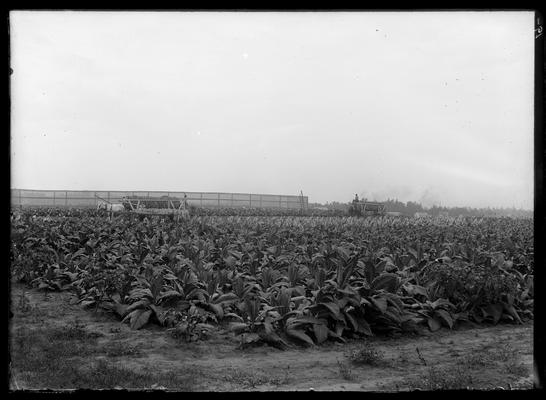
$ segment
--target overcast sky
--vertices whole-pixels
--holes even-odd
[[[11,188],[37,189],[150,190],[233,192],[308,195],[310,202],[351,201],[355,193],[370,199],[398,198],[403,201],[422,201],[425,205],[533,207],[533,129],[534,13],[530,12],[314,12],[302,13],[182,12],[11,12]]]

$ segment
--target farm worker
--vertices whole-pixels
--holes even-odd
[[[188,208],[187,207],[187,196],[184,192],[184,201],[183,199],[184,203],[184,209]]]

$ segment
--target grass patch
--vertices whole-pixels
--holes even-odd
[[[169,371],[161,374],[153,373],[149,371],[137,371],[100,359],[89,368],[85,369],[77,369],[72,378],[76,387],[87,388],[111,388],[120,387],[130,389],[138,389],[155,387],[159,386],[168,389],[191,391],[195,381],[195,372],[184,371],[184,374],[179,371]]]
[[[48,389],[110,389],[114,388],[139,389],[158,387],[180,391],[192,391],[195,381],[195,371],[187,371],[181,373],[177,371],[171,371],[161,374],[153,373],[149,371],[136,371],[116,364],[103,359],[99,359],[87,366],[82,366],[82,363],[71,360],[59,360],[45,364],[43,368],[32,372],[26,371],[17,375],[32,388]]]
[[[430,365],[418,347],[415,348],[419,361],[425,368],[425,372],[416,377],[409,378],[404,380],[404,384],[410,389],[431,390],[448,390],[465,389],[471,387],[473,385],[474,381],[469,369],[461,365],[452,366],[452,367],[439,368]]]
[[[103,350],[106,355],[110,357],[131,356],[137,356],[141,355],[141,351],[138,346],[134,346],[121,342],[114,342],[106,345]]]
[[[66,330],[62,328],[52,328],[41,330],[32,330],[27,328],[23,328],[16,331],[12,338],[11,356],[13,360],[28,364],[29,369],[39,368],[41,359],[38,355],[43,355],[46,359],[51,360],[62,358],[87,356],[97,352],[96,345],[96,338],[93,334],[87,336],[87,332],[83,332],[71,330]]]
[[[450,390],[482,387],[489,386],[494,387],[503,381],[503,374],[507,373],[521,377],[528,375],[528,370],[519,360],[518,352],[510,344],[501,343],[497,344],[486,344],[480,349],[474,350],[472,354],[459,358],[453,366],[438,368],[429,365],[421,353],[417,351],[419,359],[426,368],[426,372],[415,378],[408,379],[403,382],[411,389],[434,390]],[[489,374],[479,373],[486,370]]]
[[[73,323],[58,327],[49,329],[49,334],[53,340],[62,341],[93,341],[99,337],[103,337],[104,335],[98,332],[89,331],[81,321],[75,320]]]
[[[288,367],[282,376],[273,376],[259,372],[252,372],[236,369],[231,369],[230,372],[222,377],[224,381],[234,383],[234,384],[248,388],[254,388],[261,385],[271,385],[278,386],[287,384],[291,382],[290,372]]]
[[[91,361],[93,355],[119,356],[126,355],[135,355],[138,349],[124,346],[119,343],[104,347],[97,345],[97,333],[85,330],[81,324],[76,323],[67,326],[38,330],[24,328],[18,329],[12,337],[11,356],[11,368],[20,384],[24,382],[24,388],[75,389],[79,388],[94,389],[113,388],[118,387],[130,389],[135,388],[149,388],[154,385],[176,390],[190,391],[195,383],[195,375],[199,372],[194,368],[182,371],[172,371],[161,373],[126,368],[109,361],[102,359]]]
[[[461,358],[457,363],[468,368],[475,369],[479,369],[487,366],[491,366],[492,361],[488,355],[488,354],[479,353],[475,353]]]
[[[519,369],[514,365],[521,365],[516,361],[519,359],[518,352],[508,344],[499,344],[498,346],[486,345],[469,355],[462,358],[456,363],[470,369],[480,369],[486,367],[495,367],[499,363],[503,364],[508,363],[507,367],[513,368],[515,372]]]
[[[411,389],[432,390],[453,390],[470,388],[474,383],[472,375],[468,370],[461,366],[456,366],[452,367],[439,369],[434,367],[428,367],[426,373],[422,374],[416,378],[405,379],[404,383]]]
[[[528,375],[528,370],[526,366],[522,363],[513,360],[504,366],[504,370],[508,373],[520,377],[524,377]]]

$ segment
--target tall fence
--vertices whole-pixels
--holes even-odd
[[[66,191],[11,189],[11,203],[13,207],[97,207],[99,197],[111,202],[120,202],[123,197],[147,197],[154,199],[165,196],[182,200],[186,194],[187,203],[194,206],[208,208],[214,208],[229,207],[291,209],[308,209],[308,196],[300,196],[259,194],[207,192],[133,191]]]

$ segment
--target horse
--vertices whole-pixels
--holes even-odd
[[[121,203],[109,203],[105,201],[99,200],[98,204],[97,205],[97,210],[99,210],[103,209],[107,211],[117,212],[122,211],[126,210],[125,209],[124,205]]]

